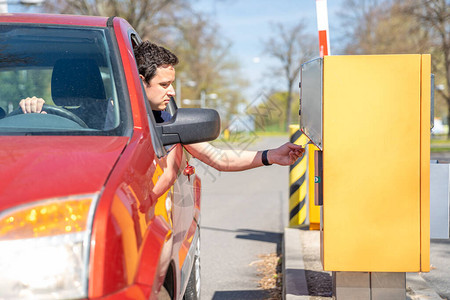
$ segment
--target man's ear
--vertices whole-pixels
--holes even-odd
[[[147,85],[146,80],[145,82],[145,77],[143,75],[139,74],[139,76],[145,85]]]

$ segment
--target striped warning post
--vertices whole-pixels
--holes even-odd
[[[289,227],[296,227],[305,225],[307,213],[306,197],[307,189],[307,161],[308,163],[306,152],[296,163],[290,166],[289,182],[290,184],[289,213]],[[290,141],[295,144],[300,145],[305,145],[309,141],[307,137],[299,131],[299,125],[290,125]]]

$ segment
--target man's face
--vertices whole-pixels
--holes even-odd
[[[173,66],[167,65],[169,66],[164,66],[158,67],[156,71],[156,75],[151,79],[149,83],[144,82],[144,86],[146,94],[151,106],[151,109],[154,110],[161,111],[165,109],[169,102],[171,97],[175,97],[175,91],[172,85],[175,79],[175,70]],[[140,74],[141,78],[144,77]]]

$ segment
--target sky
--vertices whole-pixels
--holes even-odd
[[[281,23],[287,26],[292,26],[302,19],[306,20],[307,25],[306,32],[318,37],[315,0],[198,0],[194,6],[198,10],[211,14],[220,27],[221,32],[232,44],[231,55],[239,61],[242,67],[242,76],[252,84],[244,93],[247,98],[256,98],[261,92],[266,84],[282,88],[286,85],[280,77],[268,81],[268,70],[277,66],[277,61],[270,57],[263,54],[263,43],[273,32],[270,26],[274,23]],[[339,27],[337,13],[343,0],[327,0],[330,44],[330,51],[333,55],[333,46],[339,49],[337,33]]]
[[[306,32],[318,37],[315,0],[193,0],[194,8],[209,14],[214,21],[219,25],[221,34],[232,44],[231,55],[241,64],[241,74],[250,84],[244,93],[248,103],[261,94],[262,90],[269,90],[273,88],[285,89],[286,84],[282,78],[271,78],[269,70],[279,65],[275,59],[263,54],[263,41],[272,35],[271,24],[276,23],[281,23],[286,26],[294,25],[301,19],[305,20],[307,25]],[[339,49],[338,40],[339,21],[337,14],[344,0],[327,0],[330,46],[330,54],[338,54],[335,50]],[[9,6],[9,12],[33,12],[33,9],[25,8],[21,5],[13,5]]]

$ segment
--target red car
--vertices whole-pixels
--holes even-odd
[[[179,299],[199,299],[199,259],[200,181],[189,162],[190,156],[181,145],[215,139],[220,129],[218,113],[213,110],[172,108],[173,118],[168,122],[156,124],[141,84],[133,52],[133,45],[140,42],[139,36],[127,22],[120,18],[34,14],[0,14],[0,295],[0,299]],[[45,114],[23,113],[18,104],[21,99],[33,96],[45,99]]]

